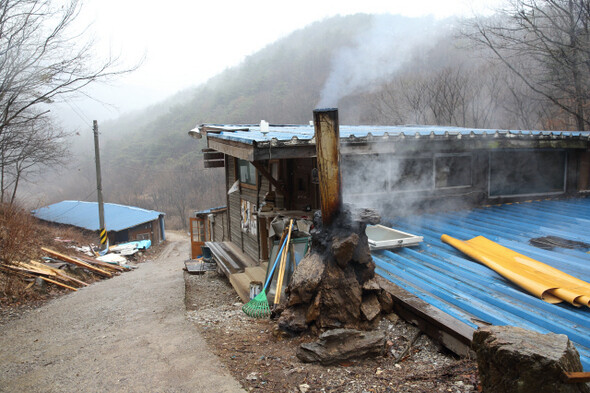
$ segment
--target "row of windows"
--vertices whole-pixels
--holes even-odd
[[[473,157],[471,153],[460,154],[438,155],[431,157],[404,158],[381,155],[367,156],[344,156],[341,163],[344,190],[351,194],[370,194],[400,191],[425,191],[439,189],[469,187],[473,186]],[[566,152],[562,150],[557,151],[531,150],[489,151],[488,193],[490,197],[500,196],[546,194],[563,192],[565,190]],[[256,169],[250,162],[239,159],[237,163],[238,176],[242,184],[256,185]]]
[[[468,154],[440,156],[425,158],[399,158],[383,156],[349,156],[342,160],[343,188],[352,194],[377,193],[391,191],[410,191],[430,190],[436,188],[465,187],[472,185],[472,156]]]
[[[464,154],[442,155],[423,158],[402,158],[387,156],[347,156],[342,161],[343,187],[349,194],[368,194],[401,191],[423,191],[461,187],[469,187],[473,185],[473,158],[471,153]],[[499,196],[544,194],[564,192],[565,187],[566,157],[565,151],[518,150],[489,152],[488,192],[490,197]]]

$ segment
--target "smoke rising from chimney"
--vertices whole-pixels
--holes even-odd
[[[390,78],[412,55],[416,49],[430,46],[435,43],[434,36],[442,22],[436,21],[433,17],[419,18],[410,18],[388,15],[374,15],[370,28],[358,35],[353,46],[345,47],[336,52],[332,60],[331,71],[320,94],[319,108],[337,107],[339,100],[353,93],[360,93],[369,91],[380,83]]]

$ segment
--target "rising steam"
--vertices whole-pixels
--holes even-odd
[[[371,27],[356,37],[354,45],[340,49],[333,57],[331,71],[320,94],[320,101],[316,107],[322,108],[337,107],[340,99],[354,93],[360,93],[368,91],[380,83],[389,79],[405,62],[409,60],[418,48],[423,49],[427,48],[434,44],[434,35],[444,23],[431,17],[423,18],[410,18],[388,15],[374,15]]]

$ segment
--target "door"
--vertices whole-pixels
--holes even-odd
[[[203,254],[201,248],[205,242],[210,240],[206,228],[205,222],[205,218],[190,218],[191,245],[191,258],[194,259]]]

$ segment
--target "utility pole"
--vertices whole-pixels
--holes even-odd
[[[101,251],[104,245],[105,247],[108,239],[106,231],[104,215],[104,205],[102,191],[101,169],[100,158],[99,140],[98,131],[98,124],[96,120],[93,120],[93,126],[95,153],[96,172],[97,184],[97,192],[99,215]]]

